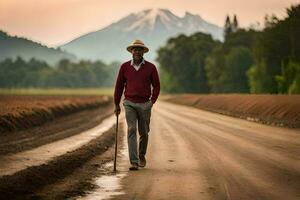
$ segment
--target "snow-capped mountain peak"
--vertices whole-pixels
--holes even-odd
[[[202,19],[199,15],[195,15],[188,12],[182,17],[177,16],[167,9],[148,9],[140,12],[130,14],[116,22],[108,26],[97,31],[86,34],[66,44],[61,46],[61,48],[74,54],[79,58],[91,59],[93,60],[100,59],[106,62],[110,62],[116,60],[121,60],[128,59],[128,52],[126,51],[126,47],[133,39],[141,39],[150,50],[146,57],[153,61],[156,56],[156,51],[159,47],[163,46],[170,37],[174,37],[180,34],[190,35],[196,32],[203,32],[212,35],[213,38],[219,40],[223,40],[223,29]]]
[[[118,28],[120,31],[127,32],[132,34],[136,33],[137,34],[149,34],[160,31],[165,32],[173,33],[175,34],[179,33],[183,33],[190,34],[199,31],[212,34],[215,39],[222,40],[222,28],[207,22],[198,15],[195,15],[187,11],[183,17],[179,17],[175,15],[167,9],[148,9],[143,11],[129,15],[115,24],[118,24]]]
[[[154,30],[156,23],[160,20],[163,25],[168,29],[169,29],[171,24],[176,24],[176,23],[179,19],[177,16],[173,15],[170,11],[163,9],[149,9],[135,14],[136,20],[130,26],[125,29],[125,31],[139,31],[145,28],[147,28],[149,30]]]

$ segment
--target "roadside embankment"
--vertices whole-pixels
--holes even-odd
[[[284,126],[292,128],[300,128],[300,95],[254,95],[232,94],[205,95],[185,94],[178,95],[167,95],[160,99],[172,103],[196,107],[197,108],[241,118],[253,121],[280,126]]]
[[[78,112],[84,110],[88,109],[92,109],[100,107],[104,107],[108,105],[112,102],[110,98],[106,96],[34,96],[36,95],[28,96],[0,95],[0,132],[11,132],[30,128],[41,125],[56,118]]]
[[[65,178],[73,174],[77,170],[84,167],[87,162],[96,156],[100,156],[112,146],[114,142],[114,134],[115,126],[112,126],[111,128],[100,136],[92,140],[88,143],[75,150],[69,152],[55,158],[50,161],[43,164],[26,168],[12,175],[2,176],[0,178],[0,199],[35,199],[36,194],[47,185],[56,184]],[[83,172],[88,175],[91,174],[91,176],[85,177],[83,181],[77,181],[75,185],[71,186],[77,188],[74,194],[64,194],[64,196],[72,196],[83,192],[83,190],[94,186],[89,183],[93,176],[96,176],[95,172],[97,172],[96,168],[88,168],[91,171]],[[112,157],[100,157],[98,163],[95,167],[100,167],[104,162],[108,162],[113,158]],[[72,180],[68,180],[69,184],[72,183]],[[70,191],[70,188],[65,189]],[[81,188],[79,191],[78,187]]]
[[[113,115],[113,107],[112,98],[101,96],[0,96],[0,119],[4,116],[10,116],[8,126],[3,126],[0,123],[1,128],[12,127],[4,132],[0,130],[0,199],[65,199],[82,194],[96,186],[92,183],[93,178],[107,172],[105,165],[113,159],[113,147],[115,135],[115,116]],[[40,121],[40,123],[35,123],[35,119]]]

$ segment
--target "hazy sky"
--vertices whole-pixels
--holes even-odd
[[[273,13],[282,18],[285,16],[285,8],[293,4],[299,4],[300,0],[206,0],[0,0],[0,30],[3,30],[13,35],[22,36],[45,44],[49,46],[53,46],[67,42],[83,34],[100,29],[112,23],[133,12],[137,12],[151,8],[164,8],[168,9],[178,16],[182,17],[186,11],[199,15],[206,20],[219,26],[223,26],[226,14],[237,14],[240,25],[246,27],[257,22],[263,22],[264,15]]]

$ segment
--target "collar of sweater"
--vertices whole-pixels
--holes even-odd
[[[143,57],[142,60],[139,65],[135,65],[133,59],[131,61],[131,65],[135,67],[139,67],[138,68],[143,64],[145,64],[145,61]]]

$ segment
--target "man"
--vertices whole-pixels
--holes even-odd
[[[138,167],[145,167],[146,163],[146,159],[145,157],[147,149],[150,120],[152,106],[157,100],[160,90],[160,83],[158,73],[155,65],[143,59],[143,54],[148,52],[149,50],[141,40],[135,40],[127,49],[132,55],[132,60],[123,63],[120,68],[115,87],[114,97],[115,109],[115,113],[116,115],[120,114],[120,101],[125,87],[124,94],[125,98],[123,102],[128,130],[127,129],[128,135],[127,134],[130,163],[131,163],[130,170],[138,170]],[[137,126],[138,124],[139,140],[139,152],[137,149]]]

